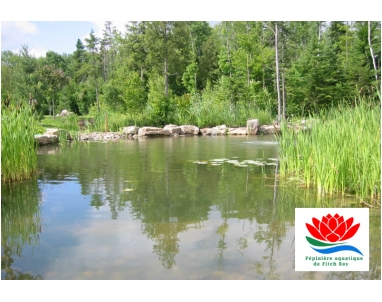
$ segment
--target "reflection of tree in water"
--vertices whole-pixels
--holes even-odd
[[[154,241],[153,251],[157,254],[164,267],[170,269],[176,264],[175,257],[179,252],[179,241],[178,234],[186,231],[191,228],[196,229],[201,228],[200,222],[208,218],[209,205],[204,202],[195,196],[197,187],[196,185],[189,193],[195,197],[191,199],[184,191],[184,187],[178,185],[182,181],[177,174],[169,173],[171,167],[164,165],[165,169],[157,169],[150,173],[147,187],[131,192],[130,214],[136,219],[141,220],[143,233],[150,239]],[[192,180],[193,171],[187,169],[184,174],[191,177],[184,180],[184,184],[197,179]]]
[[[221,236],[218,249],[219,269],[223,269],[222,263],[224,263],[224,249],[227,247],[224,241],[225,233],[228,229],[227,218],[235,218],[247,220],[251,223],[256,220],[256,230],[251,230],[236,240],[241,251],[248,247],[248,237],[252,236],[258,244],[265,243],[266,247],[264,251],[263,261],[252,263],[251,268],[266,279],[279,279],[279,275],[276,273],[277,268],[275,259],[282,243],[282,239],[285,238],[288,227],[287,221],[293,219],[294,211],[293,207],[293,214],[289,211],[285,211],[277,204],[277,183],[275,178],[270,170],[266,170],[269,176],[265,177],[258,173],[247,168],[246,174],[242,169],[228,169],[222,168],[218,189],[219,194],[218,208],[221,212],[224,219],[224,224],[218,228],[223,232],[218,232]],[[266,262],[269,268],[269,272],[264,274]],[[273,192],[269,189],[270,185],[274,187]]]
[[[5,272],[5,279],[41,279],[41,276],[33,277],[32,275],[16,271],[11,267],[15,257],[21,257],[23,248],[26,245],[34,246],[39,244],[39,235],[42,230],[42,224],[40,214],[41,194],[36,180],[32,180],[19,183],[6,184],[2,184],[1,189],[1,235],[2,253],[1,260],[2,268]]]
[[[179,230],[179,224],[175,223],[167,222],[169,223],[161,223],[150,226],[155,234],[155,237],[150,237],[156,242],[153,247],[154,252],[158,255],[161,262],[164,267],[168,269],[172,268],[175,263],[176,265],[175,257],[179,252],[179,246],[178,242],[179,240],[177,236],[178,232],[182,231],[186,228],[182,227],[183,230]],[[151,232],[147,230],[149,234]]]
[[[42,280],[42,278],[40,275],[34,276],[28,273],[22,273],[17,270],[14,269],[10,266],[13,264],[14,260],[12,257],[11,248],[7,246],[4,246],[2,255],[1,260],[1,266],[3,271],[4,269],[5,273],[5,280]]]
[[[222,271],[224,270],[224,252],[227,248],[227,244],[225,241],[227,231],[228,233],[229,226],[226,219],[225,218],[223,224],[219,226],[216,232],[216,233],[220,235],[220,238],[218,242],[218,269]]]

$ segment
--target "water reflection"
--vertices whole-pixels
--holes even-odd
[[[41,198],[41,193],[35,180],[12,184],[1,184],[1,235],[2,253],[1,257],[2,279],[12,280],[19,279],[42,279],[40,275],[34,276],[28,273],[18,271],[12,267],[15,257],[19,258],[22,257],[24,245],[28,245],[33,247],[39,245],[40,241],[39,237],[42,231],[42,224],[40,212]]]
[[[40,274],[46,279],[267,279],[380,279],[380,211],[371,211],[370,222],[370,272],[343,273],[311,272],[294,272],[294,216],[296,207],[349,207],[347,198],[318,198],[315,193],[278,180],[278,166],[257,166],[239,167],[229,164],[217,166],[196,164],[192,161],[237,157],[241,160],[260,158],[277,158],[277,145],[264,143],[254,143],[245,138],[218,138],[179,138],[101,143],[54,147],[54,152],[48,148],[40,150],[38,155],[39,171],[39,185],[34,182],[34,194],[20,186],[17,194],[35,196],[29,206],[36,205],[29,221],[40,227],[37,233],[30,232],[29,236],[38,239],[40,235],[45,237],[45,245],[39,246],[38,240],[33,244],[37,246],[31,259],[40,259],[40,270],[32,267],[31,271],[35,276]],[[8,250],[13,249],[14,256],[18,244],[3,242],[3,238],[12,236],[12,229],[2,220],[2,243],[5,267],[11,262]],[[42,233],[40,213],[41,194],[39,190],[44,192],[44,220],[48,228]],[[13,206],[2,207],[3,217],[10,217],[7,221],[15,220]],[[1,194],[16,203],[16,195],[9,190]],[[20,242],[19,249],[26,244],[25,240]]]

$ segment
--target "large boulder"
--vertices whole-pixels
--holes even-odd
[[[247,128],[243,127],[239,127],[241,128],[230,128],[230,129],[227,133],[227,135],[247,135]]]
[[[258,132],[260,134],[276,134],[281,132],[280,130],[280,126],[278,125],[261,125],[260,127],[259,125]]]
[[[64,117],[68,116],[68,115],[73,113],[68,111],[68,110],[65,109],[63,110],[62,111],[59,115],[59,116]]]
[[[170,125],[166,125],[163,129],[163,131],[168,131],[170,135],[174,135],[176,134],[178,135],[182,133],[182,130],[180,126],[169,124]]]
[[[54,144],[58,143],[58,136],[56,135],[48,134],[44,134],[42,135],[35,135],[35,139],[38,143],[40,145],[45,145]]]
[[[250,135],[256,135],[258,131],[260,124],[259,120],[257,119],[249,119],[251,120],[247,120],[247,133]]]
[[[220,126],[216,126],[218,136],[219,135],[226,135],[228,131],[227,127],[225,126],[227,125],[218,125]]]
[[[211,130],[213,129],[209,128],[204,128],[200,129],[201,134],[204,135],[211,135]]]
[[[229,130],[230,129],[225,126],[227,125],[220,125],[213,127],[210,131],[210,135],[226,135]]]
[[[181,134],[187,134],[198,135],[200,131],[199,127],[198,127],[191,125],[182,125],[180,126],[181,130]]]
[[[127,127],[123,127],[123,131],[122,132],[128,135],[134,135],[138,134],[139,128],[140,127],[134,126],[131,126]]]
[[[56,136],[58,135],[58,131],[60,131],[56,128],[48,128],[45,133],[44,135],[56,135]]]
[[[162,128],[154,127],[141,127],[138,132],[138,136],[150,136],[163,135],[162,132]]]

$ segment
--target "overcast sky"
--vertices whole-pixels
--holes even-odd
[[[77,39],[85,40],[92,28],[97,36],[101,37],[105,21],[76,21],[80,20],[206,20],[262,20],[266,21],[283,20],[352,20],[381,20],[380,12],[374,0],[355,1],[351,0],[321,0],[317,2],[304,2],[296,0],[290,1],[275,0],[271,1],[239,0],[224,2],[201,0],[195,0],[191,2],[163,0],[159,1],[147,0],[136,3],[132,1],[120,1],[114,4],[114,0],[108,0],[101,5],[93,1],[79,1],[67,0],[62,3],[40,0],[28,1],[21,0],[3,4],[0,14],[1,18],[1,50],[10,50],[17,53],[22,45],[27,45],[35,56],[44,56],[48,50],[60,53],[74,53]],[[124,32],[124,26],[127,21],[112,21],[119,31]],[[97,11],[90,8],[97,5]],[[26,20],[45,20],[43,21],[24,21]],[[277,6],[280,10],[274,10]]]

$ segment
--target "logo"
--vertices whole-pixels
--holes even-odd
[[[362,208],[295,208],[295,271],[369,271],[369,210]]]
[[[327,216],[323,216],[321,221],[313,217],[313,226],[307,223],[305,224],[310,234],[316,239],[306,236],[306,241],[317,248],[312,247],[312,249],[322,254],[329,254],[341,251],[353,251],[363,256],[363,254],[355,247],[351,245],[344,245],[346,244],[345,240],[349,239],[354,236],[360,227],[360,223],[353,225],[354,220],[353,216],[345,221],[343,216],[339,216],[337,213],[333,216],[327,213]]]

